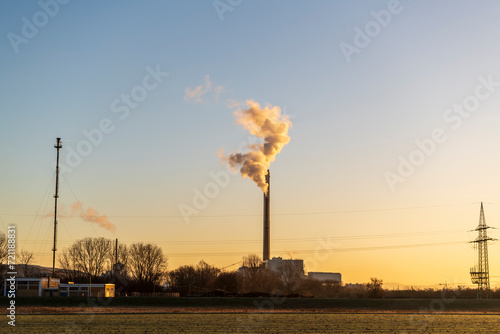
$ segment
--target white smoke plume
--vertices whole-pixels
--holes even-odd
[[[97,224],[101,227],[113,232],[117,231],[115,225],[109,221],[106,215],[100,215],[97,211],[90,207],[85,210],[80,202],[75,202],[72,206],[72,216],[79,212],[80,212],[80,216],[83,220],[88,222]]]
[[[280,107],[268,105],[264,108],[261,108],[260,104],[252,100],[247,100],[246,103],[247,108],[241,108],[235,111],[234,114],[237,123],[242,125],[251,134],[261,139],[262,143],[247,145],[248,152],[244,153],[237,152],[233,153],[226,157],[220,157],[234,170],[239,170],[243,178],[248,177],[256,183],[263,192],[267,192],[266,175],[270,165],[275,159],[277,155],[290,140],[287,132],[292,125],[287,115],[283,115]]]
[[[198,103],[203,103],[203,96],[212,91],[215,93],[215,101],[218,101],[220,94],[223,92],[224,88],[223,86],[213,86],[213,85],[208,74],[204,77],[204,85],[196,86],[194,89],[190,87],[186,88],[184,98],[187,101],[194,99]]]
[[[58,218],[72,218],[78,215],[85,221],[96,224],[112,232],[116,231],[115,225],[109,221],[106,215],[101,215],[94,209],[90,207],[85,210],[83,207],[82,203],[78,201],[72,204],[71,213],[68,213],[65,206],[61,205],[58,211]],[[53,212],[45,215],[45,217],[55,217]]]

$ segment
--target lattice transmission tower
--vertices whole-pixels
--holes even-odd
[[[486,225],[483,207],[483,203],[481,201],[480,218],[477,228],[473,231],[478,231],[478,237],[469,243],[473,243],[477,253],[477,257],[478,261],[476,265],[470,269],[470,272],[472,283],[477,284],[478,288],[477,297],[479,299],[486,298],[490,298],[490,278],[489,273],[488,250],[488,241],[496,240],[487,236],[487,230],[492,227]]]

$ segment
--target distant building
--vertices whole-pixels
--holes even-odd
[[[283,259],[280,257],[273,257],[273,258],[265,261],[266,267],[267,268],[275,272],[279,273],[282,268],[286,265],[291,265],[296,268],[303,276],[304,274],[304,267],[303,260],[297,259]]]
[[[7,296],[9,291],[11,291],[11,285],[14,289],[15,286],[15,295],[24,297],[25,296],[52,296],[57,295],[57,290],[60,282],[60,278],[51,278],[49,284],[49,280],[46,276],[42,278],[17,278],[13,280],[6,278],[4,284],[4,296]]]
[[[102,274],[101,275],[102,278],[110,279],[118,277],[126,278],[128,277],[128,273],[125,269],[125,265],[121,263],[115,263],[112,270],[109,270]]]
[[[342,282],[341,275],[340,273],[326,272],[309,272],[308,275],[309,278],[315,279],[319,281],[325,281],[329,280],[338,282]]]
[[[242,266],[238,268],[237,271],[238,274],[244,274],[249,268],[246,266]]]
[[[363,289],[365,288],[365,284],[357,283],[347,283],[346,285],[345,283],[345,288],[352,289]]]
[[[60,296],[65,297],[72,297],[81,296],[88,297],[90,292],[90,296],[97,297],[115,297],[115,284],[59,284],[59,290]]]
[[[61,284],[59,278],[50,278],[45,277],[41,278],[17,278],[13,280],[6,278],[4,284],[4,296],[8,296],[10,291],[15,291],[15,296],[23,297],[28,296],[48,297],[63,296],[88,296],[89,292],[90,284]],[[91,284],[91,296],[100,297],[115,297],[115,284]]]

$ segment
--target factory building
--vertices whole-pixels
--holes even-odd
[[[50,297],[61,296],[66,297],[85,296],[89,296],[89,290],[91,296],[98,297],[115,297],[115,284],[61,284],[59,278],[50,278],[45,277],[41,278],[25,278],[5,279],[4,286],[4,296],[8,296],[11,292],[16,296],[23,297],[27,296],[32,297]]]
[[[59,278],[51,278],[49,283],[49,279],[45,277],[41,278],[18,278],[12,279],[6,278],[4,282],[4,296],[8,295],[9,291],[15,291],[15,295],[20,297],[35,296],[41,297],[42,296],[53,296],[58,287],[60,282]]]
[[[296,268],[303,276],[304,274],[304,267],[303,260],[297,259],[283,259],[280,257],[274,257],[271,259],[269,259],[265,261],[266,268],[267,268],[275,272],[280,272],[281,269],[285,266],[290,265]]]
[[[341,275],[340,273],[326,272],[309,272],[308,275],[309,278],[314,279],[320,281],[329,281],[342,282]]]
[[[79,296],[88,297],[90,291],[90,296],[95,297],[115,297],[115,284],[59,284],[59,290],[60,296],[65,297],[74,297]]]

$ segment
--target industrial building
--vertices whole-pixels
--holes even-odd
[[[91,297],[115,297],[115,284],[59,284],[59,290],[60,296],[65,297],[72,297],[81,296],[85,297],[89,296],[89,292]]]
[[[309,278],[314,279],[320,281],[329,281],[342,282],[341,275],[340,273],[326,272],[309,272],[308,275]]]
[[[265,261],[266,268],[279,273],[281,269],[285,266],[290,265],[294,267],[299,271],[300,271],[301,275],[304,275],[304,269],[303,260],[297,259],[283,259],[280,257],[274,257],[271,259],[269,259]]]
[[[49,278],[43,277],[45,278],[16,278],[14,282],[10,279],[5,279],[4,284],[4,296],[6,296],[11,289],[11,285],[15,285],[16,296],[24,297],[27,296],[53,296],[54,288],[55,290],[59,286],[60,280],[59,278],[51,278],[49,283]]]
[[[25,297],[23,296],[44,297],[62,296],[64,297],[89,296],[89,290],[90,292],[90,296],[97,297],[115,297],[115,284],[71,284],[69,283],[61,284],[59,278],[45,278],[16,278],[15,280],[5,279],[4,286],[4,296],[7,296],[10,291],[14,290],[16,296]]]

